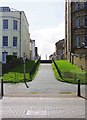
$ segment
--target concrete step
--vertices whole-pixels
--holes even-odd
[[[52,60],[40,60],[40,63],[52,63]]]

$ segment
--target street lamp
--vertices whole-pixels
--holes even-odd
[[[26,54],[24,52],[23,56],[23,60],[24,68],[24,81],[27,88],[29,87],[26,82],[26,71],[25,64],[26,58]]]

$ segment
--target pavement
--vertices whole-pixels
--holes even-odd
[[[28,82],[27,85],[28,83],[29,88],[26,88],[26,85],[24,83],[12,84],[4,84],[4,95],[7,96],[14,97],[12,96],[19,97],[21,96],[25,97],[29,97],[31,96],[40,97],[38,96],[43,97],[56,97],[61,96],[61,97],[65,96],[76,97],[77,93],[77,85],[70,84],[58,81],[55,77],[54,74],[54,72],[53,72],[51,64],[41,64],[38,72],[35,78],[32,82]],[[83,84],[81,87],[81,92],[84,97],[85,95],[85,87]]]
[[[36,97],[32,98],[34,97],[27,97],[29,98],[23,97],[4,97],[2,103],[3,108],[2,109],[2,117],[5,118],[85,118],[85,100],[81,98],[49,98],[39,97],[41,98]]]
[[[24,83],[14,84],[4,84],[4,96],[2,100],[0,100],[0,103],[2,107],[2,118],[85,118],[85,99],[81,98],[82,97],[77,97],[77,85],[74,85],[58,81],[55,77],[53,72],[51,64],[41,64],[38,72],[34,80],[33,81],[28,83],[29,87],[27,89]],[[83,96],[85,96],[85,86],[81,86],[81,91]]]

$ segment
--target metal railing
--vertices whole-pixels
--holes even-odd
[[[4,91],[3,86],[3,79],[1,79],[1,99],[4,95]]]
[[[58,66],[54,60],[53,58],[52,60],[56,68],[59,75],[61,79],[63,79],[60,69],[59,70]]]
[[[2,86],[4,86],[3,82],[4,84],[3,79],[3,75],[0,76],[1,78],[0,82],[1,86],[0,88],[1,88],[0,98],[3,98],[4,94],[4,87]]]
[[[30,81],[32,81],[32,76],[35,72],[40,62],[40,59],[42,58],[39,58],[32,68],[29,73],[30,75]]]
[[[81,97],[81,88],[80,85],[81,87],[80,80],[81,79],[77,79],[77,96]],[[60,77],[63,79],[63,77],[62,77],[60,69],[59,70],[58,66],[54,60],[53,58],[52,60],[55,66]]]

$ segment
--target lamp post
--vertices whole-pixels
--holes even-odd
[[[23,56],[23,60],[24,68],[24,81],[27,88],[29,87],[26,82],[26,70],[25,66],[26,54],[24,52]]]
[[[46,61],[47,59],[47,53],[46,55]]]

